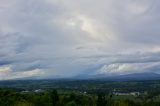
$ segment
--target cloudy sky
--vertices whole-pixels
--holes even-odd
[[[160,12],[159,14],[160,6],[160,0],[0,0],[0,80],[21,78],[26,77],[38,77],[42,78],[53,77],[68,77],[87,74],[92,75],[99,74],[114,75],[147,72],[151,72],[160,73]]]

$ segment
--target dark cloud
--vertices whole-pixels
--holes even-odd
[[[24,0],[16,0],[12,1],[6,0],[1,0],[0,5],[0,70],[4,70],[11,73],[11,76],[16,75],[10,78],[17,78],[19,74],[23,76],[36,75],[40,75],[43,77],[60,75],[64,77],[71,76],[79,74],[105,72],[105,73],[120,74],[148,71],[154,71],[159,73],[160,57],[160,53],[159,18],[160,18],[159,9],[160,2],[157,0],[152,1],[150,0],[125,0],[121,1],[113,0],[104,0],[100,1],[94,0],[83,0],[79,1],[71,0],[66,1],[64,0]],[[5,77],[6,74],[2,71]]]

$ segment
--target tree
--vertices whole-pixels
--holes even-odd
[[[52,92],[51,90],[51,96],[52,106],[57,106],[57,102],[59,101],[59,96],[57,92],[57,90],[53,90]]]
[[[70,102],[65,105],[66,106],[77,106],[75,102],[73,101]]]
[[[101,93],[99,95],[98,93],[97,106],[105,106],[106,104],[105,95]]]

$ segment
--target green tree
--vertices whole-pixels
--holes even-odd
[[[51,96],[52,106],[57,106],[57,104],[59,100],[59,94],[58,96],[57,90],[53,90],[52,92],[51,90]]]
[[[69,102],[64,106],[77,106],[75,102],[73,101]]]
[[[97,106],[105,106],[106,104],[106,99],[104,94],[100,93],[99,95],[98,93]]]

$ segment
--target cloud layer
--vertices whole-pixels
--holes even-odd
[[[82,74],[124,74],[150,71],[153,72],[160,73],[159,69],[160,63],[160,31],[159,33],[160,25],[160,13],[159,15],[160,3],[158,0],[150,1],[152,0],[125,0],[121,1],[113,0],[103,0],[99,1],[95,0],[83,0],[79,1],[71,0],[23,0],[16,0],[12,1],[8,0],[1,0],[0,3],[0,70],[0,76],[5,77],[8,75],[7,79],[12,79],[19,78],[19,76],[26,77],[36,76],[47,77],[53,77],[58,76],[67,77]]]

